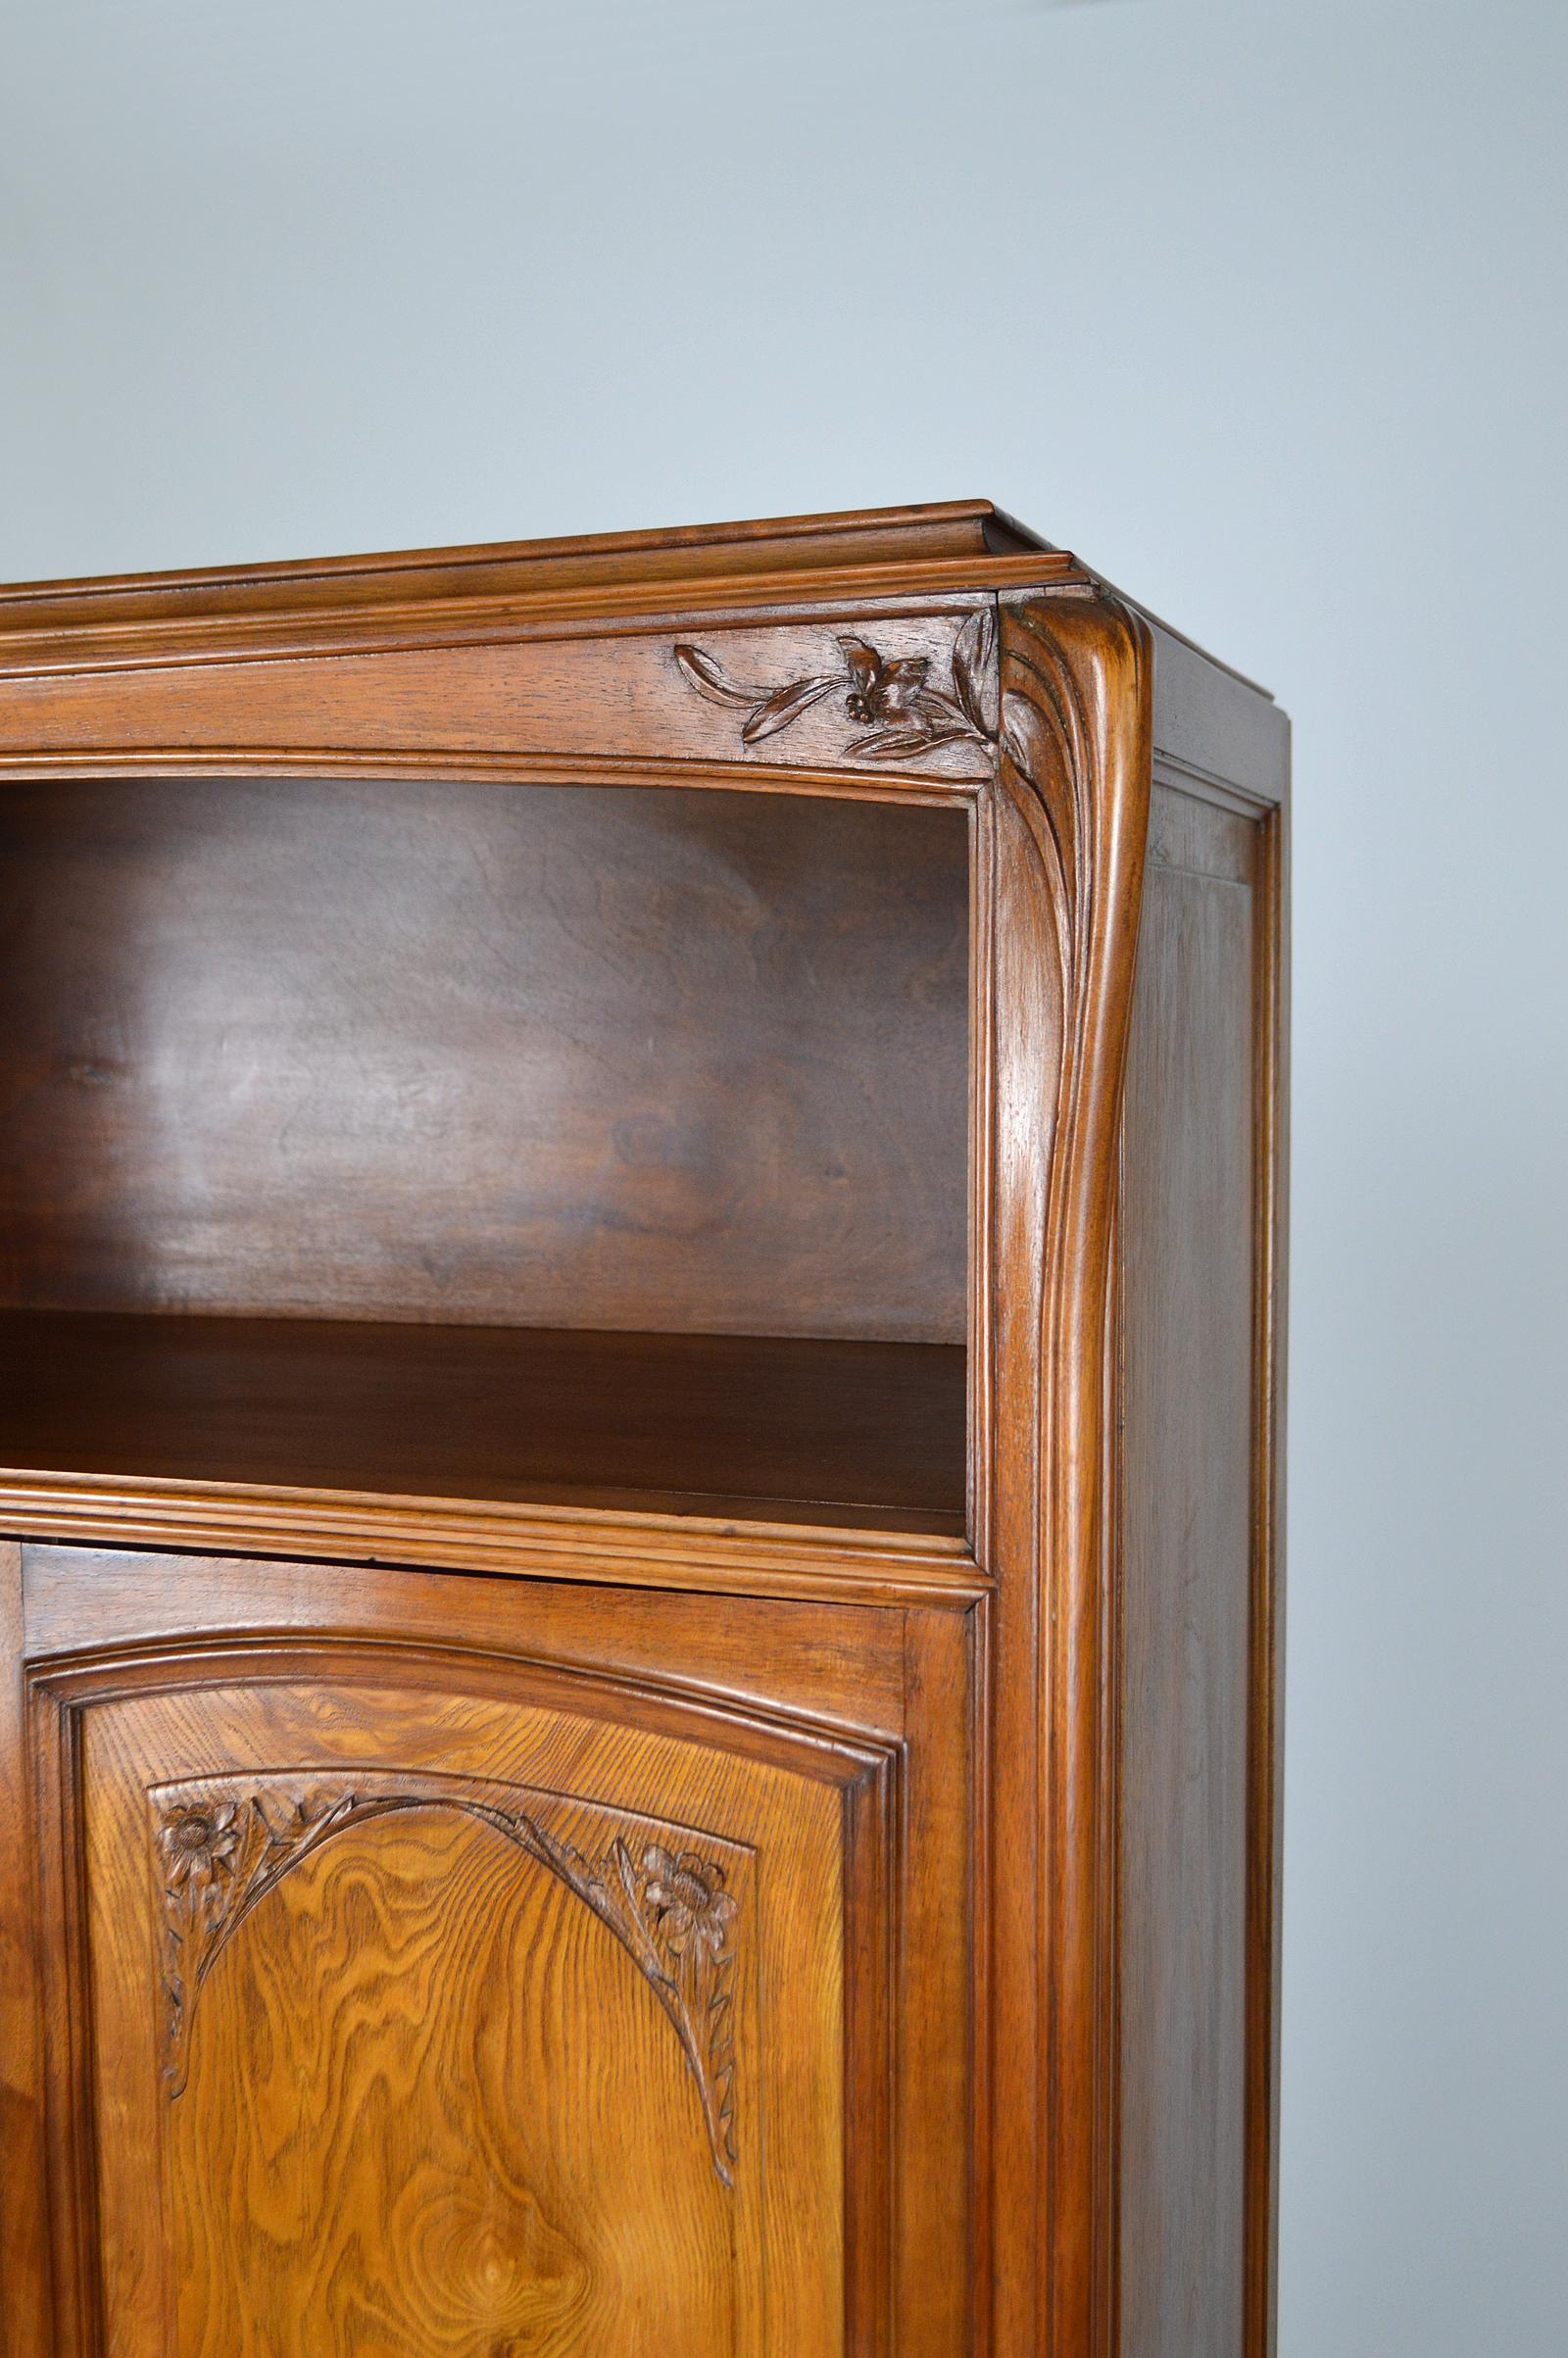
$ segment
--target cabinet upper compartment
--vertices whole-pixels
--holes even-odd
[[[1062,782],[1102,718],[1100,623],[1134,644],[1087,571],[980,501],[940,507],[0,590],[0,1529],[191,1530],[181,1484],[242,1543],[321,1545],[324,1516],[365,1550],[419,1538],[442,1500],[442,1561],[473,1561],[478,1506],[595,1508],[915,1534],[930,1556],[980,1546],[991,1494],[981,1442],[993,1381],[997,1170],[1041,1214],[1042,1089],[1061,923],[1083,867]],[[1035,662],[1041,599],[1060,601],[1061,645]],[[1022,1027],[999,1060],[997,1007],[1010,993]],[[1032,1289],[1047,1248],[1005,1230]],[[239,1489],[290,1493],[254,1512]],[[1033,819],[1006,801],[1026,774]]]
[[[0,1344],[5,1462],[391,1491],[615,1500],[631,1493],[951,1518],[961,1508],[967,1192],[968,836],[961,809],[708,788],[290,776],[22,779],[0,787]]]

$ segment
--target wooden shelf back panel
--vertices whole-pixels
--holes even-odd
[[[0,1301],[21,1307],[218,1312],[953,1342],[964,1337],[968,845],[962,813],[849,801],[662,789],[326,781],[297,778],[15,783],[0,797]]]

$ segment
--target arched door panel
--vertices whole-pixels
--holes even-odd
[[[971,2158],[991,2081],[976,2031],[976,1923],[986,1860],[974,1838],[980,1617],[969,1602],[839,1601],[27,1544],[20,1561],[31,1893],[0,1871],[0,1952],[38,1961],[38,2101],[10,2100],[6,2185],[41,2186],[52,2222],[49,2301],[48,2358],[956,2358],[971,2346],[977,2282]]]

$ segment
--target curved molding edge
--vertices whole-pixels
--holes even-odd
[[[1035,2119],[1040,2159],[1034,2306],[1041,2348],[1098,2358],[1116,2346],[1116,1905],[1115,1471],[1112,1319],[1122,1102],[1152,791],[1153,640],[1140,614],[1103,590],[1002,602],[1002,793],[1028,832],[1038,866],[1036,958],[1054,989],[1058,1054],[1049,1119],[1053,1138],[1045,1199],[1011,1223],[1038,1248],[1026,1400],[1015,1365],[1011,1402],[999,1368],[1000,1412],[1015,1427],[1025,1414],[1037,1433],[1036,1476],[1026,1509],[1013,1511],[1006,1549],[1032,1578],[1033,1620],[1003,1678],[1022,1685],[1016,1711],[1032,1723],[1041,1869],[1034,1918],[1035,2004],[1041,2061]],[[1094,2121],[1092,2138],[1063,2125]]]

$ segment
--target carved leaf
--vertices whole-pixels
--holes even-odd
[[[953,699],[937,690],[923,689],[914,700],[914,709],[930,723],[968,735],[973,733],[973,724]]]
[[[849,669],[855,682],[863,688],[880,676],[882,669],[881,660],[875,649],[857,636],[840,634],[837,641],[845,656]]]
[[[871,732],[852,741],[845,749],[847,755],[874,761],[891,760],[927,753],[949,743],[971,737],[972,733],[966,723],[937,727],[892,727]]]
[[[1015,692],[1009,692],[1002,701],[1002,742],[1008,759],[1023,777],[1038,785],[1049,775],[1053,748],[1048,723],[1031,700]]]
[[[840,677],[830,675],[812,677],[787,685],[768,697],[752,712],[742,730],[742,741],[748,745],[756,744],[789,726],[812,706],[842,684]]]
[[[694,688],[708,700],[722,705],[745,709],[753,708],[769,694],[764,688],[745,685],[732,680],[711,656],[690,644],[677,644],[674,649],[675,660],[683,674]]]
[[[970,725],[988,739],[997,734],[997,693],[998,685],[996,610],[990,605],[969,617],[958,633],[954,652],[954,682],[958,703]]]

